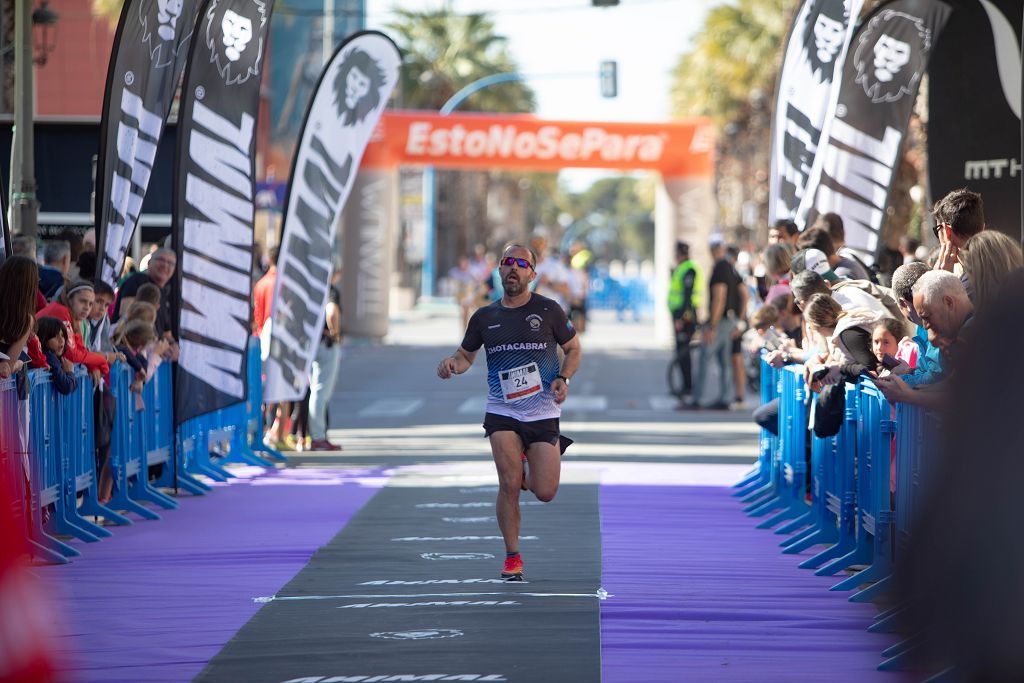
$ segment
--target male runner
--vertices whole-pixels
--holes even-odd
[[[541,502],[550,502],[556,494],[560,476],[560,455],[572,441],[559,434],[560,405],[567,397],[569,381],[579,366],[581,355],[579,340],[563,309],[553,300],[529,291],[529,284],[536,278],[534,252],[521,245],[510,245],[504,251],[498,267],[505,293],[500,300],[477,310],[471,317],[461,346],[438,364],[437,373],[442,380],[466,372],[472,364],[480,347],[486,347],[489,389],[483,426],[490,443],[499,479],[499,491],[496,504],[497,518],[506,546],[506,558],[501,577],[507,580],[522,580],[523,564],[518,547],[521,516],[519,502],[520,489],[531,490]],[[564,358],[559,368],[558,345],[564,350]]]

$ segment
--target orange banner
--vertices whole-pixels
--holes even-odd
[[[652,169],[666,176],[712,176],[713,169],[714,130],[709,120],[697,118],[661,123],[605,123],[543,120],[527,115],[463,114],[444,116],[434,112],[387,110],[384,114],[364,155],[363,165],[376,167],[412,164],[462,168],[509,168],[538,171],[551,171],[580,167],[620,170]]]

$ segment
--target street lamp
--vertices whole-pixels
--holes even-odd
[[[49,0],[42,0],[41,5],[32,12],[31,19],[36,39],[34,53],[34,63],[43,67],[47,62],[49,54],[56,48],[56,25],[59,15],[49,7]]]
[[[421,295],[425,300],[434,296],[436,244],[436,200],[435,171],[433,166],[426,166],[423,171],[424,217],[424,256],[421,280]],[[470,96],[482,89],[498,83],[521,80],[523,75],[516,72],[490,74],[465,86],[449,98],[439,110],[439,115],[448,115]]]
[[[34,138],[33,133],[34,111],[34,64],[45,64],[49,53],[54,47],[57,14],[50,9],[47,0],[43,0],[40,7],[32,10],[32,0],[15,0],[15,84],[14,125],[11,156],[10,223],[14,233],[35,238],[38,232],[38,208],[34,164]],[[34,56],[33,28],[40,26],[39,57]]]

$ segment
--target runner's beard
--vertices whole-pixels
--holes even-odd
[[[505,292],[511,296],[517,296],[521,294],[525,291],[527,285],[522,279],[517,276],[513,277],[511,273],[503,279],[503,285]]]

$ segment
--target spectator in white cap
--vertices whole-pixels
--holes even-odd
[[[856,280],[870,280],[870,276],[864,267],[855,261],[837,254],[834,243],[827,229],[819,227],[814,227],[802,233],[798,241],[798,249],[816,249],[824,253],[830,268],[840,278]]]

